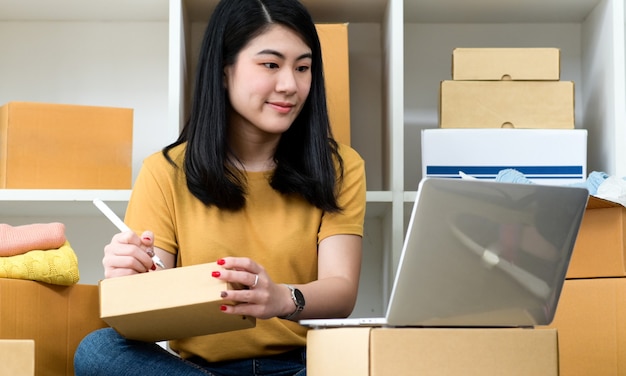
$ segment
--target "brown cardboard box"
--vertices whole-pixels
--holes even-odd
[[[32,339],[35,343],[35,366],[36,376],[74,376],[73,361],[74,353],[80,341],[89,333],[107,325],[99,318],[98,301],[98,287],[94,285],[59,286],[38,282],[16,279],[0,279],[0,339]]]
[[[33,340],[6,340],[0,339],[0,375],[23,376],[35,376],[35,344]]]
[[[616,203],[591,196],[589,200],[578,235],[566,277],[571,278],[626,277],[626,208]]]
[[[317,24],[316,26],[321,43],[327,98],[327,102],[331,126],[334,137],[337,141],[350,146],[350,100],[349,77],[348,32],[348,24]]]
[[[455,48],[453,52],[452,75],[453,80],[547,80],[558,81],[560,77],[560,50],[556,48]]]
[[[256,323],[255,318],[222,314],[220,310],[221,304],[229,304],[220,297],[220,293],[233,287],[211,276],[212,271],[222,269],[215,263],[209,263],[165,270],[152,273],[146,273],[102,280],[100,284],[100,298],[101,318],[127,338],[148,341],[169,340],[254,327]]]
[[[611,376],[626,375],[626,278],[596,278],[587,279],[566,280],[561,295],[555,318],[550,327],[558,329],[559,339],[560,376],[581,376],[596,375]]]
[[[570,81],[448,81],[441,82],[440,95],[440,128],[543,128],[573,129],[575,124],[574,115],[574,83]]]
[[[312,376],[325,376],[340,375],[344,376],[433,375],[459,375],[470,376],[505,375],[509,376],[520,375],[558,375],[557,331],[499,328],[495,329],[377,328],[337,328],[309,330],[307,341],[307,375]]]
[[[0,188],[29,189],[130,189],[132,177],[132,143],[133,109],[20,102],[9,102],[0,108]]]

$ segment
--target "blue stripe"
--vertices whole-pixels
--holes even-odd
[[[575,178],[582,177],[583,171],[583,166],[427,166],[426,171],[427,175],[457,175],[461,171],[469,175],[497,175],[501,170],[508,169],[515,169],[530,178],[531,174],[535,178],[546,178],[548,175],[561,178],[570,178],[563,175],[569,175]]]
[[[578,179],[582,179],[582,174],[575,176],[548,175],[540,176],[528,176],[524,175],[525,178],[533,180],[546,179],[559,179],[563,180]],[[455,179],[459,179],[462,177],[458,174],[454,175],[427,175],[428,177],[451,178]],[[482,175],[480,176],[472,175],[473,178],[480,179],[495,179],[498,175]]]

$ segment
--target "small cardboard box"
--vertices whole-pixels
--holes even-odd
[[[340,24],[316,24],[317,31],[320,39],[324,69],[328,110],[332,132],[335,139],[343,144],[350,145],[351,140],[350,127],[350,95],[349,70],[348,24],[342,23]]]
[[[469,376],[508,375],[557,376],[559,371],[558,362],[557,331],[500,328],[494,329],[470,329],[456,328],[452,329],[400,328],[338,328],[309,330],[307,340],[307,375],[312,376],[330,376],[334,375],[351,376],[427,375],[462,375]]]
[[[574,83],[570,81],[441,81],[440,92],[440,128],[490,128],[543,129],[547,128],[560,129],[573,129],[575,124],[574,103]]]
[[[582,279],[566,280],[561,295],[555,317],[549,328],[557,328],[559,335],[560,376],[592,375],[615,376],[626,374],[626,278],[595,278],[593,279]]]
[[[422,133],[422,177],[459,177],[459,171],[481,179],[495,179],[499,171],[509,168],[517,169],[533,182],[542,184],[563,185],[586,181],[587,143],[587,130],[529,129],[424,129]]]
[[[34,340],[8,340],[0,339],[0,375],[23,376],[35,376],[35,345]]]
[[[224,304],[233,304],[220,298],[220,292],[233,288],[230,285],[211,276],[212,271],[222,269],[215,263],[208,263],[108,279],[100,281],[100,298],[101,318],[122,335],[130,339],[149,341],[170,340],[254,327],[256,322],[254,317],[237,316],[225,314],[220,311],[220,306]]]
[[[0,108],[0,188],[21,189],[130,189],[132,177],[132,147],[133,109],[21,102],[9,102]]]
[[[626,277],[626,208],[620,204],[592,196],[589,200],[578,235],[567,273],[566,278]]]
[[[80,341],[89,333],[107,325],[99,318],[98,301],[98,287],[94,285],[61,286],[19,279],[0,279],[0,339],[32,339],[35,344],[35,370],[37,376],[74,376],[73,361],[74,353]],[[0,373],[4,375],[15,375],[12,373]]]
[[[452,73],[452,80],[527,80],[540,81],[545,80],[558,81],[560,77],[560,50],[556,48],[455,48],[453,52]]]

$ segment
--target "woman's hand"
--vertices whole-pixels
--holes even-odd
[[[318,248],[318,279],[306,284],[294,284],[293,286],[301,290],[306,300],[305,309],[289,320],[296,321],[309,318],[324,318],[347,317],[352,311],[356,302],[360,272],[362,245],[362,237],[354,235],[335,235],[322,240]],[[292,298],[291,291],[286,285],[273,283],[262,266],[248,258],[228,257],[218,260],[218,264],[225,269],[213,272],[214,278],[248,287],[241,290],[230,290],[222,292],[222,298],[226,301],[235,301],[236,305],[223,304],[222,309],[225,313],[251,316],[263,319],[288,316],[295,311],[296,306]]]
[[[295,309],[290,290],[284,285],[274,283],[268,275],[263,267],[248,258],[240,257],[226,257],[216,262],[225,269],[213,272],[212,276],[223,281],[243,285],[244,289],[223,291],[221,295],[224,300],[236,302],[236,305],[222,305],[222,311],[229,314],[251,316],[262,319],[266,319],[278,316],[285,316],[292,313]]]
[[[109,278],[142,273],[156,269],[151,256],[153,253],[154,236],[152,232],[146,230],[140,237],[132,231],[126,231],[114,235],[111,241],[104,249],[104,257],[102,262],[104,267],[105,278]]]

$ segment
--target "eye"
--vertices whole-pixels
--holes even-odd
[[[299,72],[306,72],[310,70],[310,67],[308,66],[301,66],[296,68],[296,70]]]
[[[267,62],[269,63],[263,63],[264,66],[269,69],[277,69],[279,67],[278,64],[271,62]]]

